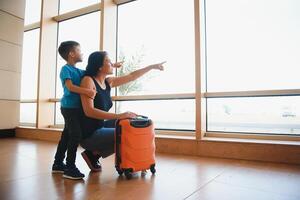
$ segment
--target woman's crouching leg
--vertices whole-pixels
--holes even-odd
[[[85,139],[81,142],[81,146],[85,149],[94,152],[98,152],[101,157],[105,158],[113,154],[114,152],[114,146],[115,140],[114,136],[115,130],[114,128],[102,128],[98,129],[89,137]]]

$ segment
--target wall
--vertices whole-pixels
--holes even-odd
[[[21,70],[22,54],[23,30],[24,24],[25,0],[1,0],[0,3],[0,130],[8,129],[12,129],[19,125],[20,99]]]

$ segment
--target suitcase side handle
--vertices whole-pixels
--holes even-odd
[[[115,157],[116,155],[116,166],[119,166],[121,162],[121,152],[120,148],[121,140],[121,127],[118,123],[116,126],[115,133],[115,141],[116,139],[115,143],[116,147],[115,151],[116,149],[115,155],[116,153]]]

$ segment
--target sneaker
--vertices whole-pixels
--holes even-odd
[[[85,175],[81,173],[77,167],[68,168],[68,166],[64,172],[63,177],[66,178],[76,180],[81,179],[85,177]]]
[[[102,168],[100,163],[99,160],[100,156],[96,156],[90,151],[86,150],[80,154],[82,155],[82,156],[91,170],[91,171],[96,172],[102,171],[101,170]]]
[[[52,173],[64,173],[65,169],[66,169],[66,165],[62,162],[63,163],[54,163],[52,166]]]

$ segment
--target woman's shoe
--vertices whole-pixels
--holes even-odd
[[[81,153],[81,154],[83,158],[84,159],[91,170],[91,171],[96,172],[102,171],[101,170],[102,168],[100,163],[98,159],[99,159],[99,157],[94,155],[93,154],[91,151],[85,150],[85,151]]]

